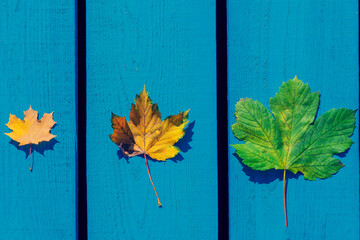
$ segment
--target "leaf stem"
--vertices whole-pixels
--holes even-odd
[[[30,160],[31,160],[31,144],[30,142],[29,156],[29,170],[32,171]]]
[[[148,164],[146,156],[146,154],[144,154],[145,162],[147,167],[147,171],[152,185],[158,201],[158,206],[160,207],[162,206],[158,196],[157,192],[153,183],[152,178],[150,173]]]
[[[283,191],[284,207],[285,220],[285,224],[286,228],[288,226],[287,217],[286,202],[286,169],[284,169],[283,178]]]

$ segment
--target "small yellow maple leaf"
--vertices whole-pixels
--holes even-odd
[[[56,122],[53,119],[53,112],[49,114],[45,112],[43,116],[39,121],[38,118],[38,111],[34,111],[31,107],[26,111],[24,111],[24,120],[20,119],[14,115],[10,114],[9,122],[5,125],[13,131],[10,133],[4,133],[8,136],[15,141],[19,142],[19,146],[30,144],[29,163],[29,167],[31,171],[30,163],[31,145],[36,144],[43,141],[49,141],[56,136],[50,133],[51,128],[53,127]]]
[[[161,116],[157,104],[153,104],[144,86],[143,90],[135,99],[135,104],[132,104],[129,123],[124,117],[120,117],[113,114],[111,120],[114,131],[110,136],[111,140],[120,147],[125,155],[130,157],[138,155],[144,155],[145,160],[150,180],[152,184],[158,200],[158,205],[161,206],[161,204],[151,178],[147,161],[146,156],[147,155],[156,160],[161,161],[166,161],[166,159],[172,158],[179,153],[179,149],[173,145],[184,136],[185,132],[184,129],[188,122],[188,114],[189,110],[178,114],[167,117],[165,120],[161,121]]]

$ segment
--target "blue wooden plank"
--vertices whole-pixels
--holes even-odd
[[[242,97],[257,99],[269,107],[269,98],[274,96],[282,82],[292,78],[296,75],[304,82],[308,82],[313,92],[320,91],[321,101],[318,116],[330,109],[343,107],[355,109],[359,107],[358,84],[358,1],[244,1],[229,0],[228,4],[229,108],[229,144],[239,142],[233,137],[230,127],[235,121],[234,105]],[[229,149],[230,239],[359,239],[359,160],[358,127],[352,137],[355,143],[345,157],[339,157],[347,166],[330,179],[313,181],[307,181],[301,176],[289,179],[288,184],[287,200],[289,227],[285,229],[282,196],[282,171],[272,171],[265,173],[252,171],[242,165],[234,155],[234,149]]]
[[[216,78],[215,1],[174,1],[170,2],[154,1],[102,1],[88,0],[87,5],[87,128],[88,234],[91,239],[217,239],[217,174],[216,109]],[[191,108],[190,115],[190,129],[179,145],[184,151],[174,161],[158,162],[149,162],[151,173],[163,207],[159,209],[147,172],[143,157],[130,158],[128,162],[118,156],[119,148],[108,138],[112,131],[110,119],[113,112],[128,119],[129,111],[135,95],[141,91],[145,83],[153,102],[158,103],[163,118]]]
[[[11,132],[4,124],[8,122],[10,112],[23,119],[23,112],[31,105],[33,109],[38,110],[40,118],[46,112],[54,112],[54,119],[58,125],[51,132],[57,136],[55,141],[36,147],[33,156],[33,171],[29,172],[27,154],[10,143],[10,138],[3,134],[0,138],[2,148],[0,152],[1,163],[0,168],[0,239],[76,239],[76,210],[75,197],[76,192],[75,151],[76,147],[75,98],[75,2],[62,0],[52,1],[21,1],[1,1],[0,6],[0,70],[1,74],[0,103],[0,132]]]

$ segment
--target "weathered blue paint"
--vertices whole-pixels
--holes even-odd
[[[40,117],[46,112],[54,112],[54,120],[58,123],[51,131],[58,137],[47,145],[43,143],[35,147],[32,157],[33,165],[33,171],[29,172],[27,155],[29,147],[18,149],[11,142],[9,137],[3,134],[0,137],[0,177],[0,239],[35,239],[76,239],[76,215],[75,153],[76,149],[75,96],[75,2],[59,0],[55,1],[21,1],[1,1],[0,6],[0,70],[1,74],[0,101],[0,132],[11,132],[5,125],[8,121],[10,112],[23,119],[23,111],[27,110],[30,105],[39,112]]]
[[[87,5],[87,130],[88,232],[90,240],[103,239],[217,239],[217,166],[216,133],[216,78],[215,1],[174,1],[170,2],[156,1],[100,1],[88,0]],[[128,119],[130,108],[136,95],[143,89],[144,83],[153,101],[158,104],[163,118],[191,108],[187,135],[178,145],[183,151],[175,159],[164,162],[149,162],[151,173],[163,207],[159,209],[147,172],[143,157],[134,157],[126,160],[109,137],[112,132],[110,119],[112,112]]]
[[[318,116],[330,109],[344,107],[354,109],[358,108],[358,78],[359,74],[358,63],[358,4],[356,0],[348,1],[245,1],[229,0],[228,5],[229,109],[229,140],[230,144],[239,142],[232,135],[230,127],[235,121],[234,112],[234,105],[240,98],[245,97],[256,99],[269,106],[269,98],[274,96],[282,82],[295,76],[308,83],[313,91],[321,91],[321,101]],[[355,143],[347,153],[338,157],[347,166],[329,180],[305,181],[302,175],[289,177],[287,193],[289,227],[285,229],[282,196],[282,171],[257,172],[243,166],[234,155],[234,149],[229,149],[230,239],[310,239],[359,239],[359,160],[358,127],[352,137]]]

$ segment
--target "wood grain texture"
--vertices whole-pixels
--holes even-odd
[[[354,109],[358,108],[359,99],[358,94],[358,5],[357,1],[245,1],[229,0],[228,5],[229,107],[229,144],[238,143],[231,131],[230,126],[235,122],[234,111],[235,103],[242,97],[257,99],[269,108],[269,98],[274,96],[283,81],[287,81],[297,75],[299,79],[308,82],[313,92],[320,91],[320,105],[318,116],[330,109],[344,107]],[[302,175],[291,176],[288,182],[287,201],[289,227],[285,229],[282,196],[282,171],[255,172],[242,165],[234,155],[234,148],[229,148],[230,239],[289,239],[293,240],[320,239],[359,239],[359,161],[358,126],[352,139],[356,142],[347,153],[338,157],[347,166],[331,178],[325,180],[305,181]]]
[[[87,4],[87,128],[88,233],[90,240],[109,239],[217,239],[217,162],[216,139],[216,80],[215,1],[111,1],[89,0]],[[147,172],[143,157],[130,158],[127,162],[121,155],[118,147],[108,138],[112,131],[110,119],[112,112],[128,119],[131,104],[136,96],[143,89],[144,83],[154,103],[158,103],[163,119],[167,116],[191,108],[188,133],[178,145],[183,151],[175,159],[164,162],[149,161],[151,174],[163,207],[159,209]]]
[[[37,146],[33,155],[33,171],[29,172],[27,155],[28,147],[23,151],[10,143],[10,138],[3,134],[0,138],[1,144],[0,157],[1,161],[0,168],[0,239],[45,239],[76,239],[76,222],[75,195],[76,191],[75,158],[76,143],[75,104],[75,1],[19,1],[0,1],[0,68],[1,76],[0,99],[0,132],[11,132],[4,124],[8,122],[10,113],[14,114],[23,120],[23,111],[27,110],[30,104],[41,115],[54,111],[54,119],[58,124],[50,131],[57,136],[55,141]]]

